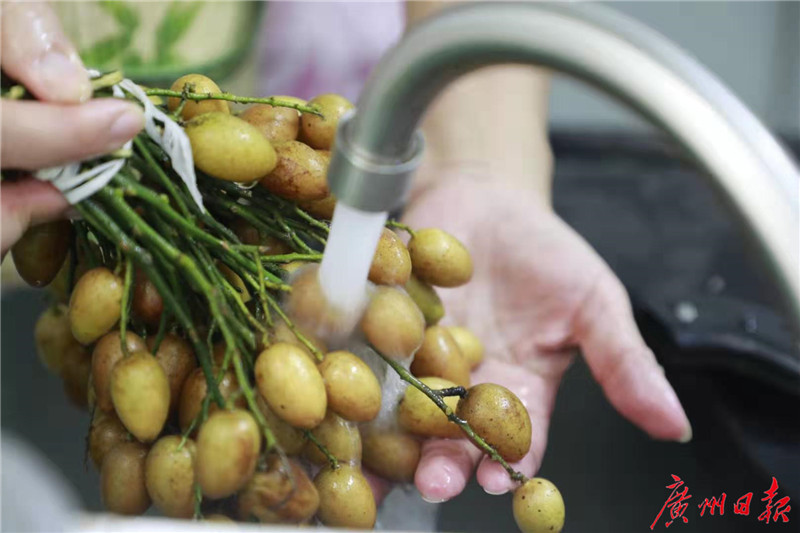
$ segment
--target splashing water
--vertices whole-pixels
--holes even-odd
[[[366,301],[366,291],[368,274],[383,227],[388,217],[386,212],[376,213],[363,211],[338,203],[335,209],[328,238],[319,272],[319,282],[328,302],[346,317],[352,317],[351,330],[359,318]]]

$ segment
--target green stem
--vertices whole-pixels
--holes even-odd
[[[124,77],[121,71],[116,70],[101,75],[90,80],[93,92],[94,92],[111,87],[122,81]]]
[[[447,417],[452,422],[458,425],[474,444],[502,466],[508,473],[512,479],[520,483],[524,483],[527,479],[523,474],[513,469],[497,452],[494,448],[486,442],[483,438],[476,434],[469,424],[464,420],[458,417],[453,411],[445,402],[439,392],[433,390],[416,378],[397,361],[384,355],[372,347],[379,356],[405,381],[417,389],[430,399]]]
[[[468,391],[462,386],[458,386],[449,388],[436,390],[435,389],[434,393],[441,397],[453,397],[457,396],[461,398],[465,397]]]
[[[190,217],[190,212],[187,204],[179,193],[178,189],[160,165],[156,161],[146,144],[139,136],[134,138],[134,144],[143,158],[155,178],[169,193],[175,201],[180,211],[188,218]]]
[[[322,230],[326,233],[329,233],[330,229],[327,224],[316,219],[297,206],[294,206],[294,213],[298,215],[302,219],[311,225],[317,228]]]
[[[159,321],[159,325],[153,346],[152,351],[153,355],[156,354],[166,334],[169,315],[171,315],[167,309],[163,309]]]
[[[207,212],[201,211],[199,207],[190,196],[185,187],[177,187],[163,169],[156,161],[153,151],[157,150],[162,153],[161,149],[148,136],[143,142],[139,135],[135,140],[137,148],[142,155],[148,175],[153,175],[156,179],[173,197],[186,217],[191,219],[190,212],[196,216],[211,229],[215,230],[221,237],[233,242],[238,242],[236,235],[228,228],[219,222]]]
[[[274,298],[268,295],[268,303],[284,322],[297,339],[310,351],[319,362],[324,361],[324,355],[300,332],[292,321],[284,312]]]
[[[322,260],[323,253],[311,253],[309,254],[299,253],[265,255],[265,254],[269,247],[256,245],[243,245],[232,245],[232,247],[243,252],[247,252],[259,254],[264,254],[259,256],[260,262],[273,263],[279,263],[283,264],[298,261],[318,262]]]
[[[314,444],[326,457],[332,469],[335,470],[339,468],[339,463],[335,456],[328,450],[326,446],[322,444],[310,430],[304,430],[304,434],[306,438]]]
[[[275,97],[246,97],[238,96],[228,93],[198,93],[178,91],[156,88],[148,88],[143,91],[149,96],[162,96],[178,98],[183,98],[194,101],[211,100],[223,100],[232,102],[245,104],[249,103],[260,104],[267,104],[276,107],[285,107],[294,109],[300,112],[316,115],[322,117],[322,113],[316,106],[310,105],[305,105]]]
[[[194,514],[193,518],[196,520],[200,520],[203,519],[202,508],[201,510],[202,505],[203,497],[201,488],[199,483],[195,483],[194,488]]]
[[[283,241],[285,237],[292,238],[283,232],[269,225],[260,215],[249,209],[245,206],[222,196],[213,196],[209,195],[204,197],[205,201],[211,206],[215,206],[224,210],[231,215],[237,216],[243,219],[258,230]]]
[[[166,304],[176,316],[185,330],[195,350],[206,378],[208,389],[216,403],[220,406],[224,406],[224,400],[212,375],[210,357],[198,335],[190,316],[186,312],[164,281],[154,263],[152,254],[129,237],[109,215],[92,200],[87,199],[76,205],[76,209],[95,227],[100,229],[106,233],[107,237],[117,242],[124,253],[130,254],[154,285]],[[144,225],[140,220],[139,225]]]
[[[390,228],[399,229],[403,230],[409,233],[412,238],[415,236],[415,231],[407,225],[395,220],[388,220],[386,223],[386,227]]]
[[[151,190],[130,179],[118,174],[114,179],[116,183],[122,187],[121,192],[127,196],[132,196],[140,199],[157,209],[168,221],[176,224],[178,229],[182,230],[199,241],[204,242],[225,255],[237,264],[246,269],[251,273],[256,273],[257,269],[254,263],[249,260],[231,247],[228,242],[214,237],[196,226],[171,208],[166,201]],[[266,272],[269,279],[266,283],[271,289],[284,290],[290,290],[278,277]],[[100,192],[106,196],[115,194],[104,189]],[[164,242],[158,234],[154,234],[155,239]]]
[[[120,324],[120,338],[121,348],[124,358],[129,355],[127,339],[127,324],[129,319],[130,307],[130,296],[133,278],[133,264],[130,257],[126,255],[124,281],[121,303]]]

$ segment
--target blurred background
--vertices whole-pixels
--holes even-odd
[[[790,523],[764,525],[756,520],[764,505],[759,501],[774,475],[795,506],[800,506],[800,347],[785,325],[774,289],[759,260],[748,251],[737,225],[715,194],[678,149],[632,113],[585,86],[558,76],[552,85],[550,114],[551,140],[556,157],[554,199],[556,210],[599,251],[630,290],[643,332],[677,389],[695,429],[695,441],[686,445],[651,442],[611,409],[583,363],[574,364],[562,385],[541,474],[558,484],[567,505],[566,531],[619,532],[647,530],[667,498],[671,473],[682,477],[694,496],[687,511],[688,523],[672,525],[687,531],[798,531],[800,516],[793,510]],[[800,2],[629,2],[608,4],[666,35],[712,71],[798,155],[800,134]],[[123,65],[128,75],[165,86],[188,69],[171,67],[176,57],[217,73],[222,88],[243,94],[257,94],[259,17],[271,15],[259,3],[235,2],[207,3],[184,30],[159,31],[155,14],[150,29],[126,38],[121,18],[90,3],[59,2],[57,6],[71,35],[86,53],[100,54],[96,61]],[[44,293],[18,286],[9,258],[3,263],[1,401],[0,422],[44,453],[75,486],[86,509],[100,510],[97,473],[83,462],[88,415],[68,405],[57,377],[48,375],[35,356],[32,335],[35,320],[48,304]],[[473,485],[462,496],[442,506],[437,529],[448,531],[515,531],[508,497],[490,497]],[[696,504],[725,492],[729,498],[724,517],[699,517]],[[754,492],[751,516],[733,515],[732,502],[747,492]],[[173,43],[174,57],[150,57],[154,39]],[[80,22],[88,16],[107,17],[107,23],[92,27]],[[244,20],[252,21],[250,32],[228,31]],[[146,9],[170,10],[166,1]],[[12,488],[11,481],[3,477],[3,493]],[[383,9],[401,9],[399,4],[386,4]]]

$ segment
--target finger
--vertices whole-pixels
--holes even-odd
[[[8,75],[29,89],[38,99],[55,102],[80,102],[89,99],[93,93],[87,73],[76,51],[64,34],[56,16],[45,2],[3,2],[0,41],[3,51],[2,68]]]
[[[68,207],[68,203],[61,193],[48,183],[30,178],[19,182],[5,182],[0,188],[0,211],[2,215],[2,223],[0,229],[2,236],[1,246],[3,255],[22,235],[29,226],[54,220],[62,216]]]
[[[436,503],[447,501],[461,493],[469,480],[481,456],[481,452],[470,442],[465,439],[453,440],[434,439],[423,442],[420,461],[415,476],[415,484],[423,499],[429,502]]]
[[[0,147],[0,159],[4,168],[19,168],[32,170],[84,159],[117,149],[134,136],[143,126],[144,120],[142,110],[135,104],[111,98],[93,100],[78,106],[65,106],[27,101],[7,101],[2,103],[2,143]]]
[[[621,414],[655,438],[685,442],[691,439],[691,426],[676,395],[651,351],[645,344],[635,324],[627,295],[622,285],[610,271],[606,271],[599,277],[591,295],[577,317],[575,328],[576,334],[591,371],[612,404]]]
[[[476,479],[486,492],[493,495],[500,495],[513,490],[519,485],[510,476],[501,465],[486,455],[481,461],[476,472]],[[527,477],[532,477],[538,469],[539,462],[532,450],[523,459],[518,462],[509,464],[513,469]]]

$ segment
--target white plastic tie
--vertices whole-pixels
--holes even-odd
[[[122,99],[125,95],[123,89],[137,99],[144,106],[145,130],[152,140],[158,144],[170,158],[172,168],[185,184],[190,194],[201,211],[205,211],[201,194],[197,186],[190,141],[182,128],[165,113],[157,108],[142,89],[135,83],[127,78],[112,87],[113,95]],[[50,182],[64,194],[65,198],[73,205],[92,195],[110,182],[113,177],[121,170],[125,163],[125,158],[119,158],[101,164],[81,172],[82,162],[75,162],[62,166],[40,170],[34,174],[37,179]],[[130,151],[133,142],[129,140],[122,148]],[[99,72],[90,70],[89,74],[93,77],[98,76]]]

